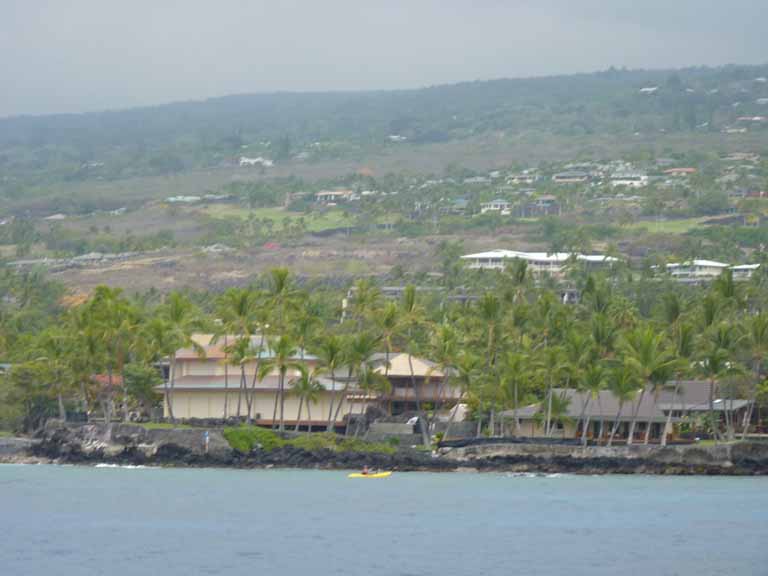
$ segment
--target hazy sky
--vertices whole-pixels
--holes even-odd
[[[0,116],[28,113],[69,112],[117,108],[246,92],[414,87],[467,80],[591,71],[616,66],[657,68],[732,63],[763,63],[768,61],[768,0],[0,0]]]

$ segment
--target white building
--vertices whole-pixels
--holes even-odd
[[[319,203],[333,206],[341,202],[346,202],[354,199],[355,193],[351,190],[322,190],[315,194],[316,201]]]
[[[701,283],[710,281],[720,276],[727,269],[731,271],[734,281],[744,281],[750,279],[755,272],[760,266],[760,264],[747,264],[730,266],[730,264],[714,261],[698,259],[693,260],[680,263],[668,263],[666,266],[667,272],[676,280],[682,283]]]
[[[239,159],[239,163],[240,167],[247,167],[262,166],[266,168],[275,166],[274,165],[273,161],[262,157],[250,158],[242,155]]]
[[[745,264],[741,265],[737,265],[731,267],[732,274],[734,281],[744,281],[749,280],[756,271],[760,268],[760,264]]]
[[[647,175],[645,174],[633,172],[614,173],[610,179],[610,185],[614,187],[641,188],[648,185],[649,179]]]
[[[730,264],[715,261],[700,259],[695,259],[689,261],[678,263],[670,263],[666,264],[667,271],[676,281],[687,283],[694,283],[710,281],[720,276],[724,270],[730,267]]]
[[[509,215],[511,212],[511,203],[503,199],[495,199],[495,200],[481,204],[481,213],[484,214],[488,212],[499,212],[503,215]]]
[[[522,260],[527,262],[528,268],[533,273],[537,275],[545,273],[554,276],[559,276],[563,274],[568,264],[573,261],[582,263],[591,268],[598,268],[618,262],[619,258],[603,255],[589,255],[565,253],[527,252],[499,249],[491,251],[461,256],[470,269],[491,269],[502,270],[514,260]]]

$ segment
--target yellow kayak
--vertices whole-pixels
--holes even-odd
[[[392,473],[391,471],[385,471],[383,472],[371,473],[367,474],[357,473],[352,473],[348,474],[348,478],[385,478],[389,477]]]

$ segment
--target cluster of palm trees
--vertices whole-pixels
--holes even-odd
[[[683,287],[649,282],[644,284],[587,276],[579,280],[581,299],[577,305],[564,304],[556,289],[534,282],[523,262],[492,278],[471,298],[455,299],[407,286],[397,300],[385,298],[372,280],[358,280],[345,299],[341,290],[322,286],[300,286],[284,267],[271,270],[252,286],[201,295],[172,292],[157,303],[100,285],[86,302],[48,314],[48,324],[21,338],[17,333],[5,356],[15,364],[5,384],[29,421],[44,405],[64,419],[68,410],[87,412],[99,407],[108,421],[157,402],[154,389],[161,381],[154,366],[167,359],[170,373],[165,384],[171,421],[176,378],[176,352],[182,348],[203,350],[192,335],[209,331],[224,350],[225,386],[238,389],[232,406],[226,393],[224,416],[254,420],[254,395],[258,381],[269,375],[278,377],[272,419],[278,429],[285,430],[285,395],[294,394],[299,398],[298,430],[305,413],[309,422],[321,391],[320,378],[333,393],[328,414],[321,415],[330,431],[360,392],[383,398],[389,393],[389,358],[398,351],[407,353],[420,433],[427,444],[430,440],[430,425],[439,408],[448,408],[455,399],[438,404],[422,401],[413,368],[414,355],[431,359],[444,376],[443,387],[457,387],[480,434],[521,433],[518,409],[539,402],[544,435],[550,435],[567,417],[567,390],[585,392],[588,399],[580,416],[583,441],[587,441],[589,402],[601,402],[601,391],[610,390],[620,405],[612,428],[600,431],[610,444],[614,440],[620,418],[631,418],[628,442],[634,441],[639,406],[648,395],[656,397],[668,382],[696,376],[710,382],[711,432],[715,437],[734,438],[738,427],[726,410],[724,428],[715,424],[714,401],[726,386],[739,388],[750,401],[761,397],[768,344],[768,299],[764,287],[735,283],[727,272],[709,287]],[[317,368],[310,372],[304,359],[306,352],[317,358]],[[445,436],[450,436],[456,411],[452,410]],[[378,352],[384,355],[383,370],[376,362]],[[512,413],[511,426],[501,416]],[[642,441],[649,442],[650,424]]]

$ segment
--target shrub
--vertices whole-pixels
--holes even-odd
[[[343,438],[330,433],[322,433],[303,435],[288,439],[282,437],[270,430],[253,426],[239,426],[225,429],[223,433],[231,448],[245,454],[250,452],[257,447],[268,452],[284,446],[290,446],[309,451],[331,450],[341,452],[374,453],[393,454],[396,450],[394,446],[381,443],[372,443],[356,438]]]

